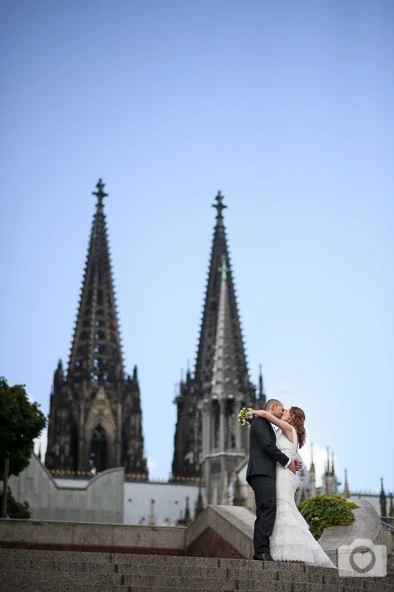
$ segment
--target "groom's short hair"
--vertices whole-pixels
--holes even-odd
[[[279,405],[282,403],[279,400],[275,399],[271,399],[267,401],[264,408],[266,410],[270,410],[268,409],[275,405]]]

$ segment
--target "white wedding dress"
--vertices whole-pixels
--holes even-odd
[[[298,484],[298,477],[288,469],[283,468],[278,462],[276,472],[276,490],[277,508],[275,524],[270,540],[270,554],[275,561],[299,561],[311,565],[333,568],[336,568],[317,541],[311,534],[307,523],[297,508],[295,501],[295,494]],[[292,460],[297,456],[298,441],[296,432],[293,427],[293,443],[291,443],[281,431],[278,432],[276,446]]]

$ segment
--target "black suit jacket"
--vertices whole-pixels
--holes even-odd
[[[276,447],[276,436],[271,424],[266,419],[259,417],[254,417],[250,429],[250,441],[249,460],[246,479],[249,482],[251,478],[256,475],[262,475],[276,478],[276,463],[278,462],[284,467],[290,459]]]

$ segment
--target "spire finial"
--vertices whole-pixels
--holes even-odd
[[[97,197],[97,204],[101,206],[103,205],[103,199],[108,196],[108,194],[104,192],[104,188],[105,184],[103,183],[101,177],[96,185],[97,191],[91,193]]]
[[[217,203],[211,205],[217,210],[217,216],[218,220],[223,218],[223,214],[222,213],[223,209],[227,208],[227,206],[222,203],[224,198],[224,197],[219,190],[215,199]]]
[[[190,383],[191,377],[190,365],[190,361],[188,358],[187,363],[186,381],[188,383]]]
[[[387,516],[386,499],[386,495],[384,490],[383,479],[381,476],[381,484],[380,501],[381,513],[381,517],[384,518]]]
[[[313,466],[313,471],[314,469],[314,465],[313,450],[313,446],[314,446],[312,442],[311,445],[311,471]]]
[[[149,522],[150,527],[151,526],[155,526],[155,513],[154,511],[155,499],[151,499],[150,502]]]
[[[187,526],[191,521],[191,516],[189,503],[190,499],[189,496],[186,496],[186,500],[185,515],[185,519],[184,517],[185,522],[185,526]]]
[[[204,507],[204,505],[202,493],[202,487],[201,478],[199,481],[198,494],[198,496],[195,505],[195,511],[194,518],[198,518],[196,517],[203,511]]]
[[[260,400],[263,396],[264,394],[263,380],[262,371],[262,364],[260,364],[259,367],[259,377],[258,381],[259,387],[259,396]]]
[[[343,497],[347,499],[350,497],[350,492],[349,488],[348,481],[347,469],[345,469],[345,481],[344,486]]]

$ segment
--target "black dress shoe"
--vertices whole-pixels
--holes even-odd
[[[260,554],[256,554],[253,556],[253,560],[266,561],[273,561],[273,559],[269,553],[267,552],[265,552]]]

